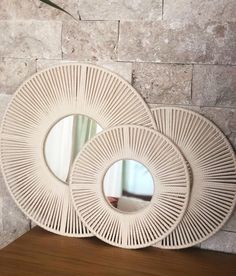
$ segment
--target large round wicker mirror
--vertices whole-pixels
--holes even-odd
[[[92,235],[78,217],[71,202],[68,185],[65,185],[70,166],[69,161],[63,175],[58,175],[59,171],[54,170],[48,152],[54,148],[60,152],[64,147],[59,144],[58,148],[50,141],[54,131],[53,126],[61,119],[74,121],[67,116],[74,114],[81,114],[96,121],[104,129],[119,125],[132,124],[155,128],[155,122],[148,107],[139,94],[131,85],[114,73],[100,67],[88,64],[72,63],[53,67],[37,73],[21,85],[13,97],[3,120],[0,136],[0,152],[3,175],[9,189],[15,201],[26,216],[42,227],[52,232],[69,236],[84,237]],[[59,127],[55,126],[55,132]],[[70,152],[69,146],[66,150]]]
[[[154,191],[154,183],[153,178],[151,174],[147,168],[141,163],[137,161],[133,160],[119,160],[112,165],[107,171],[104,178],[103,183],[103,189],[105,197],[111,206],[112,206],[123,212],[133,212],[141,210],[148,206],[152,198]]]
[[[102,130],[101,126],[94,120],[84,115],[70,115],[58,121],[50,130],[45,140],[44,149],[45,159],[49,168],[56,177],[62,181],[68,184],[68,180],[71,167],[76,156],[86,142]]]

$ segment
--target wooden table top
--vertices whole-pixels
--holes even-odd
[[[193,248],[182,250],[163,250],[151,247],[143,249],[131,250],[116,248],[102,242],[94,237],[81,239],[64,237],[50,233],[36,226],[35,228],[18,239],[11,244],[0,251],[0,276],[10,275],[19,276],[36,275],[103,275],[103,276],[110,275],[131,275],[142,276],[147,275],[170,276],[174,275],[187,276],[197,275],[198,276],[215,276],[219,275],[228,276],[236,276],[236,255],[220,253]]]

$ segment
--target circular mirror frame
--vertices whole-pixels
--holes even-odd
[[[231,145],[225,136],[214,123],[196,112],[182,108],[174,107],[158,107],[151,110],[156,122],[158,130],[172,140],[179,148],[186,158],[192,173],[192,185],[188,208],[180,223],[172,233],[160,242],[156,244],[157,247],[169,249],[178,249],[190,247],[202,242],[210,237],[214,234],[223,226],[230,216],[234,209],[236,202],[236,157]]]
[[[145,127],[129,125],[111,128],[100,133],[93,138],[86,144],[78,155],[72,167],[70,181],[70,187],[71,197],[75,208],[82,221],[93,234],[102,240],[112,245],[130,249],[146,247],[154,244],[164,238],[173,231],[176,226],[180,221],[187,207],[190,187],[189,170],[184,158],[178,149],[168,138],[156,131]],[[130,159],[135,160],[147,167],[153,178],[154,182],[154,193],[149,205],[145,209],[132,213],[123,212],[115,209],[108,203],[104,195],[103,188],[103,179],[109,167],[117,161],[123,159]]]
[[[44,141],[48,132],[55,123],[64,117],[75,114],[85,115],[97,121],[103,129],[117,125],[126,124],[135,124],[155,128],[155,123],[150,111],[142,98],[133,87],[120,77],[110,71],[94,65],[77,63],[72,63],[52,67],[35,74],[21,85],[14,95],[7,109],[1,126],[0,149],[1,165],[5,182],[11,195],[20,209],[33,221],[46,230],[62,235],[78,237],[84,237],[92,235],[81,222],[74,210],[69,195],[69,187],[56,178],[49,169],[44,158]]]

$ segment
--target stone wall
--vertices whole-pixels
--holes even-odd
[[[132,83],[148,104],[153,106],[162,104],[182,106],[199,111],[218,125],[236,148],[236,0],[206,0],[202,1],[180,0],[119,0],[61,0],[53,1],[61,5],[78,18],[78,23],[70,17],[36,0],[0,0],[0,117],[4,111],[16,88],[27,78],[37,71],[52,65],[67,61],[85,61],[99,64],[116,72]],[[18,209],[11,199],[1,176],[0,178],[0,248],[6,245],[31,228],[31,223]],[[220,232],[198,246],[203,248],[236,253],[236,212]]]

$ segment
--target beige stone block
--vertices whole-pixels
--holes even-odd
[[[4,181],[0,170],[0,185],[1,197],[1,201],[0,208],[1,206],[0,216],[1,214],[0,221],[0,227],[2,228],[0,234],[0,249],[7,245],[26,232],[30,230],[29,223],[30,221],[26,217],[20,210],[16,205],[6,188],[6,185]]]
[[[200,111],[201,113],[216,124],[224,133],[227,136],[231,135],[232,132],[236,132],[236,109],[227,108],[209,107],[204,107],[200,109]]]
[[[193,95],[192,99],[194,104],[202,106],[221,106],[236,107],[236,66],[220,66],[212,65],[214,66],[208,65],[194,65],[193,78]]]
[[[179,21],[202,23],[210,22],[215,21],[223,21],[221,22],[230,21],[236,21],[236,0],[200,0],[196,1],[186,0],[180,0],[176,1],[170,0],[165,0],[164,7],[163,18],[169,21]]]
[[[65,59],[71,59],[87,61],[96,61],[101,60],[105,61],[116,60],[117,58],[117,50],[116,50],[118,38],[118,22],[112,21],[82,21],[78,23],[73,21],[69,22],[64,22],[63,27],[62,35],[63,57]]]
[[[218,231],[220,232],[218,232],[207,240],[201,243],[201,248],[203,249],[207,249],[212,250],[225,252],[230,253],[236,253],[236,233],[234,232]]]
[[[0,94],[0,125],[2,121],[2,119],[3,117],[7,107],[12,97],[13,96],[8,95]]]
[[[162,17],[162,0],[155,0],[157,1],[149,0],[142,1],[140,0],[122,0],[118,1],[114,0],[79,0],[79,8],[82,21],[83,20],[160,20]]]
[[[110,70],[119,75],[123,78],[130,83],[131,83],[132,75],[132,65],[131,63],[121,62],[108,62],[98,61],[92,63],[95,64]],[[63,64],[81,62],[83,63],[83,61],[59,60],[46,60],[41,59],[37,60],[37,70],[39,71],[56,65]]]
[[[11,197],[6,186],[1,170],[0,171],[0,231],[0,249],[13,241],[24,233],[29,230],[29,220],[25,216],[19,209]],[[4,95],[0,94],[0,122],[2,122],[3,114],[4,114],[8,104],[13,96],[8,95]]]
[[[26,20],[30,19],[49,20],[55,19],[56,20],[71,20],[70,16],[56,9],[51,7],[44,3],[38,0],[25,0],[21,1],[17,0],[0,0],[0,19],[22,19]],[[66,10],[74,16],[74,17],[79,19],[78,0],[53,0],[53,2]]]
[[[170,23],[166,21],[147,22],[143,22],[120,22],[120,35],[118,51],[118,60],[123,61],[140,61],[164,63],[193,63],[216,64],[236,64],[236,53],[235,49],[236,41],[236,23],[230,22],[219,23],[213,22],[202,25],[191,23]]]
[[[0,249],[6,246],[28,231],[30,230],[30,220],[25,217],[24,215],[18,208],[12,200],[11,198],[8,198],[3,200],[3,205],[2,216],[3,214],[2,223],[2,230],[0,234]]]
[[[36,72],[36,61],[31,59],[19,59],[3,58],[1,59],[0,60],[0,93],[13,94],[16,90],[21,84],[24,81]]]
[[[236,154],[236,132],[232,132],[232,133],[228,135],[229,141],[230,139],[231,144],[234,148]]]
[[[16,20],[8,21],[0,20],[0,42],[0,57],[21,58],[61,58],[61,22],[57,21],[22,21]]]
[[[171,65],[161,64],[141,63],[137,63],[133,65],[133,85],[148,103],[159,103],[171,105],[172,104],[191,104],[191,91],[192,69],[192,65]]]
[[[236,208],[233,213],[229,219],[223,227],[222,230],[230,231],[232,232],[236,232]]]

